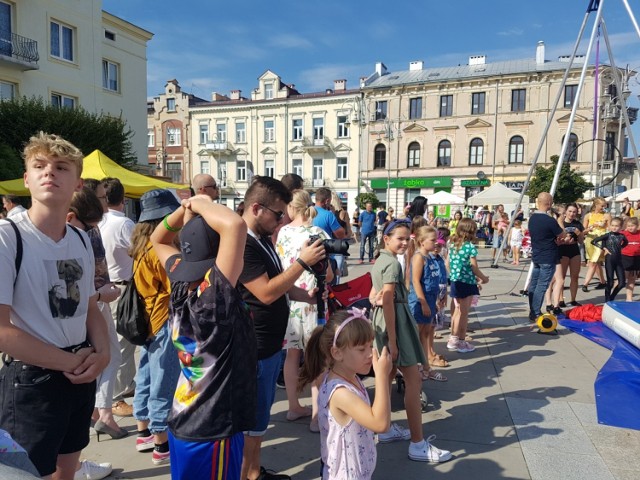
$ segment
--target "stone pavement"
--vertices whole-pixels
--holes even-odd
[[[558,336],[538,335],[528,322],[525,298],[510,294],[521,290],[529,263],[516,267],[502,263],[499,269],[489,269],[489,249],[480,252],[480,268],[492,279],[483,289],[481,299],[470,320],[476,351],[468,354],[446,352],[445,339],[436,341],[436,349],[447,356],[452,366],[440,370],[450,378],[446,383],[428,381],[423,384],[429,400],[427,412],[423,414],[425,435],[437,434],[436,446],[452,451],[454,458],[445,464],[434,465],[407,460],[408,442],[379,445],[375,479],[437,479],[458,480],[481,479],[530,479],[629,480],[639,478],[637,460],[640,456],[640,432],[599,425],[596,416],[593,385],[598,371],[610,356],[607,350],[570,331],[560,328]],[[319,475],[319,435],[311,433],[305,421],[289,422],[285,419],[287,405],[283,389],[278,391],[262,453],[263,464],[270,469],[288,474],[298,480],[316,479]],[[156,467],[152,464],[150,453],[135,452],[135,426],[131,418],[119,422],[132,433],[130,437],[119,440],[92,440],[82,457],[114,463],[114,472],[110,478],[125,479],[170,479],[169,466]],[[394,389],[392,395],[392,419],[406,427],[402,398]],[[586,294],[579,291],[578,301],[602,302],[599,291]],[[350,260],[350,279],[370,270],[370,265],[358,266]]]

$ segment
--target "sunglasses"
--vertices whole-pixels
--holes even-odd
[[[201,187],[204,188],[211,188],[217,190],[218,188],[219,187],[215,184],[213,185],[209,185]]]
[[[285,213],[285,212],[280,211],[276,211],[270,208],[263,204],[257,204],[260,206],[268,210],[273,213],[277,220],[280,221],[284,219]]]

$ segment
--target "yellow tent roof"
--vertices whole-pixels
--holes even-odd
[[[151,177],[134,172],[119,165],[104,154],[100,150],[96,150],[84,158],[82,178],[94,178],[99,180],[106,177],[114,177],[119,179],[122,183],[125,189],[125,195],[130,198],[138,198],[147,191],[158,188],[173,189],[179,190],[190,188],[186,185],[176,184],[164,181],[158,178]],[[23,179],[18,179],[0,182],[0,194],[13,194],[21,196],[29,196],[29,191],[25,188]]]

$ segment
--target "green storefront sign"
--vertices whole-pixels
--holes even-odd
[[[433,188],[442,187],[452,187],[452,177],[423,177],[421,178],[397,178],[386,180],[388,179],[371,179],[371,188],[376,189],[396,188],[403,189]]]
[[[470,179],[468,180],[461,180],[461,187],[481,187],[490,186],[490,180],[488,179]]]

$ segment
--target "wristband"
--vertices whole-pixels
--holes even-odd
[[[170,215],[166,215],[163,219],[163,225],[168,231],[173,232],[179,232],[182,228],[183,227],[178,227],[178,228],[170,226],[167,220],[167,219],[169,216]]]
[[[300,258],[297,258],[296,260],[303,268],[305,270],[311,273],[314,273],[311,267],[307,264]]]

